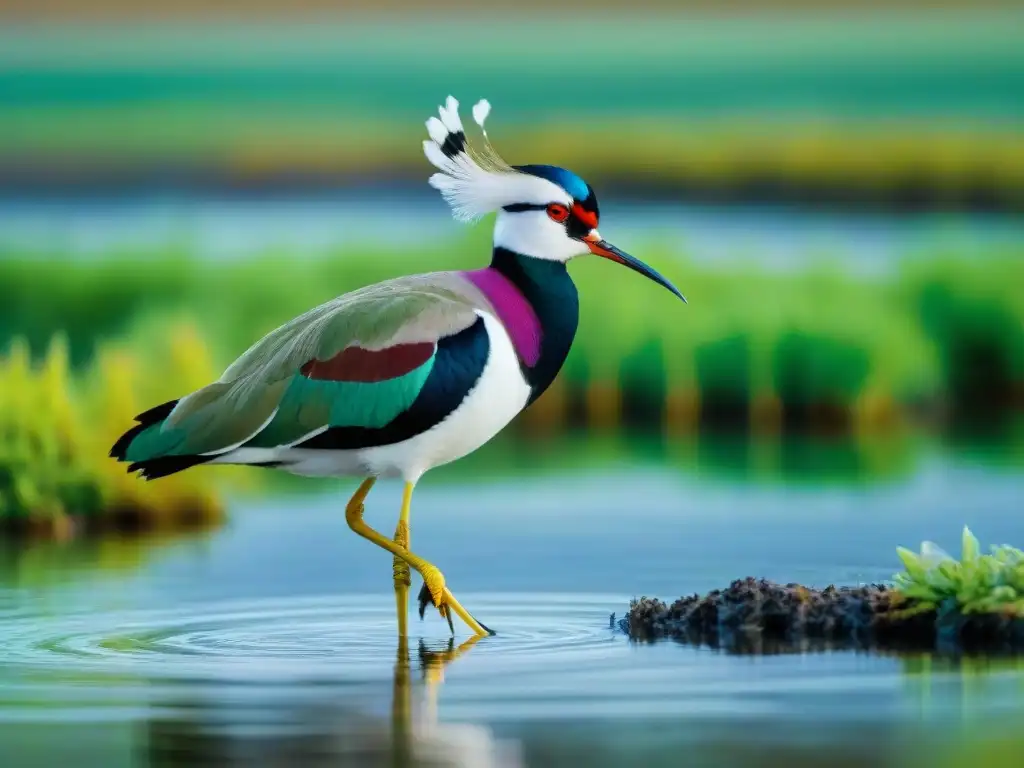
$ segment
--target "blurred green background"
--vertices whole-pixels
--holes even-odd
[[[0,39],[0,346],[21,339],[28,357],[41,360],[55,337],[73,380],[94,365],[104,343],[138,359],[189,327],[211,375],[259,336],[309,306],[366,283],[402,273],[483,264],[488,259],[489,221],[464,231],[425,182],[430,170],[421,153],[424,120],[450,92],[469,104],[484,96],[494,104],[492,139],[509,161],[564,164],[590,180],[602,200],[603,231],[677,280],[692,302],[683,312],[639,281],[611,280],[605,264],[574,264],[584,307],[580,334],[561,381],[513,428],[520,432],[631,427],[670,434],[704,432],[858,434],[985,423],[1005,428],[1024,401],[1024,101],[1024,59],[1018,35],[1024,12],[1010,3],[863,5],[742,4],[725,13],[706,3],[644,3],[627,13],[610,4],[508,7],[360,5],[329,15],[320,3],[158,7],[54,1],[32,9],[6,8]],[[203,381],[203,369],[182,374],[163,359],[133,362],[137,374],[114,410],[81,403],[67,406],[88,423],[77,430],[108,439],[156,395],[174,397]]]
[[[71,725],[102,704],[143,708],[142,728],[175,690],[147,684],[109,700],[106,677],[85,677],[82,658],[118,663],[144,651],[153,665],[172,662],[178,641],[197,667],[165,667],[188,677],[212,654],[292,652],[320,627],[294,620],[301,637],[277,639],[279,608],[269,597],[379,590],[377,552],[341,548],[337,499],[297,525],[303,491],[325,487],[244,469],[201,468],[149,485],[125,474],[106,453],[137,412],[200,387],[265,332],[317,303],[371,282],[406,273],[484,265],[490,256],[490,220],[463,228],[428,184],[424,122],[447,96],[492,102],[489,137],[508,162],[562,164],[589,180],[601,201],[603,235],[668,275],[689,298],[689,306],[608,264],[581,259],[569,268],[581,292],[581,329],[565,369],[552,389],[484,450],[436,473],[435,515],[456,515],[424,540],[448,555],[445,572],[488,589],[680,590],[758,571],[827,582],[884,578],[896,565],[891,548],[967,522],[987,539],[1020,544],[1024,443],[1024,9],[1017,2],[630,2],[500,4],[249,0],[207,4],[0,0],[0,518],[8,532],[72,541],[30,543],[12,535],[0,550],[0,640],[31,672],[0,666],[0,755],[52,764],[57,742],[18,722]],[[218,530],[200,566],[165,541],[77,540],[81,531],[205,526],[222,522],[230,499],[234,525]],[[837,655],[802,674],[832,674],[827,710],[856,720],[864,676]],[[735,765],[806,764],[795,736],[766,758],[762,741],[704,745],[708,761],[732,753]],[[139,632],[104,625],[122,599],[132,609],[199,604],[188,619],[130,615]],[[759,692],[746,671],[719,659],[732,719]],[[1012,765],[1020,742],[982,740],[967,726],[955,740],[967,756],[991,747],[991,765]],[[232,645],[247,625],[204,602],[212,596],[254,599],[252,647]],[[601,744],[596,730],[569,748],[540,731],[526,739],[538,762]],[[592,513],[604,522],[542,537],[518,519],[538,509],[544,524]],[[85,725],[67,743],[114,739],[95,754],[118,753],[139,736]],[[460,520],[468,495],[488,511],[477,525],[503,535],[469,543]],[[555,685],[585,657],[568,637],[564,668],[543,681]],[[915,718],[897,707],[873,745]],[[629,678],[658,705],[688,701]],[[1019,675],[988,699],[1019,702]],[[881,681],[904,680],[906,671],[874,659]],[[351,606],[330,609],[358,628],[367,616]],[[862,705],[887,713],[883,684]],[[687,550],[690,524],[713,526]],[[205,635],[188,624],[206,611],[212,627]],[[58,663],[44,686],[32,666]],[[173,748],[200,742],[185,725]],[[83,630],[75,612],[88,609],[97,623]],[[534,619],[504,617],[516,633]],[[936,672],[936,689],[961,684]],[[478,560],[501,555],[507,571]],[[832,748],[816,744],[808,766]],[[378,637],[367,654],[383,659]]]

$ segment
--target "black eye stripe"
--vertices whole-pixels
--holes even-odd
[[[503,206],[503,210],[510,212],[521,212],[535,210],[546,210],[548,206],[544,204],[517,203]]]

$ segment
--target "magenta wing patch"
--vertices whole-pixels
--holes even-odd
[[[542,326],[533,308],[511,280],[495,269],[488,267],[481,269],[461,273],[476,286],[489,300],[510,337],[521,361],[531,368],[539,361],[542,336]]]

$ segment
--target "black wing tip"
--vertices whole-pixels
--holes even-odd
[[[135,419],[138,423],[151,424],[166,419],[177,405],[180,399],[174,399],[151,408],[137,415]]]
[[[129,474],[137,472],[139,477],[148,481],[158,479],[204,463],[216,457],[199,455],[183,455],[179,456],[165,456],[131,463],[126,469]]]
[[[125,461],[127,452],[132,442],[150,424],[136,424],[122,435],[114,444],[110,449],[109,456],[121,462]]]
[[[122,462],[126,460],[126,453],[133,440],[146,428],[167,418],[179,401],[175,399],[149,409],[137,415],[134,420],[138,423],[125,432],[114,444],[110,450],[108,456]]]

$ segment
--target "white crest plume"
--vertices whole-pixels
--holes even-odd
[[[440,172],[429,177],[429,184],[440,192],[452,210],[454,218],[460,221],[471,222],[506,205],[517,203],[533,203],[544,204],[555,202],[571,203],[571,199],[562,188],[545,179],[517,171],[502,160],[490,143],[484,124],[490,112],[490,103],[483,98],[473,107],[472,114],[483,135],[482,149],[478,152],[469,146],[458,111],[459,102],[449,95],[444,106],[439,107],[439,117],[428,118],[426,125],[430,138],[422,143],[426,157]]]

